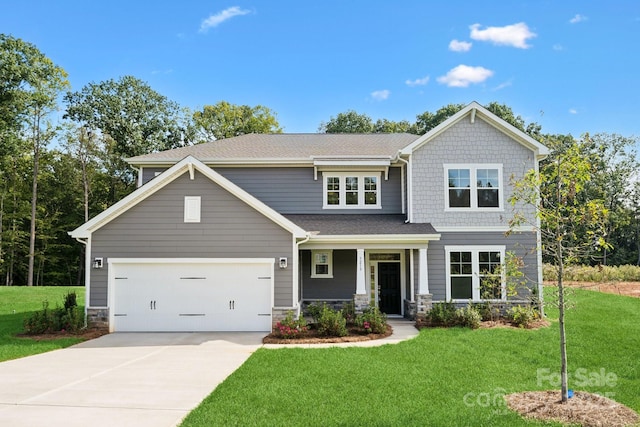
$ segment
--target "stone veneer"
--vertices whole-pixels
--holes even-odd
[[[103,329],[108,329],[109,325],[109,308],[87,308],[87,322],[88,326]]]

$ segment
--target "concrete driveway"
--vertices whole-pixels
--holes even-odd
[[[84,426],[137,426],[175,426],[220,383],[243,363],[260,346],[264,333],[115,333],[65,349],[0,363],[0,426]]]

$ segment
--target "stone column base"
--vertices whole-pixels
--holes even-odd
[[[87,308],[87,324],[89,327],[93,327],[101,329],[109,329],[109,308]]]
[[[426,315],[432,308],[432,294],[416,294],[416,317],[420,319],[424,319]]]
[[[416,319],[417,311],[417,303],[413,301],[408,300],[404,300],[404,309],[405,317],[411,320],[415,320]]]
[[[362,313],[365,309],[369,307],[369,296],[366,294],[354,294],[353,300],[355,308],[355,312],[358,313]]]

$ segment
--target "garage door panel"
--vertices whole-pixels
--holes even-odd
[[[260,264],[182,263],[129,263],[111,265],[114,270],[113,291],[114,331],[269,331],[271,327],[272,283],[272,265],[265,263]]]

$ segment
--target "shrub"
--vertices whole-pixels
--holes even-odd
[[[43,309],[34,313],[24,321],[24,328],[26,334],[34,335],[61,331],[78,332],[84,327],[84,312],[77,305],[77,297],[74,292],[70,292],[64,297],[64,308],[57,307],[53,310],[49,308],[49,301],[43,301]]]
[[[341,311],[334,311],[325,304],[323,304],[319,316],[317,323],[317,327],[318,333],[322,336],[332,336],[339,337],[346,336],[348,333],[346,326],[346,320]]]
[[[352,325],[356,323],[357,319],[355,308],[355,304],[353,302],[349,302],[345,304],[344,305],[341,311],[348,325]]]
[[[482,319],[479,311],[472,305],[470,304],[465,307],[455,310],[455,324],[473,329],[477,329],[480,327],[480,323]]]
[[[289,311],[285,317],[282,321],[276,323],[274,330],[275,334],[282,338],[290,339],[298,336],[302,333],[306,332],[308,328],[306,322],[302,316],[296,319],[293,311]]]
[[[380,311],[378,307],[372,307],[364,310],[362,314],[359,314],[356,318],[356,324],[360,327],[364,329],[368,333],[372,333],[381,334],[386,332],[387,326],[387,319],[386,315]]]
[[[455,315],[456,311],[455,306],[452,302],[442,302],[440,303],[434,303],[431,310],[427,314],[427,318],[432,326],[451,326],[455,324]]]
[[[313,303],[307,306],[306,310],[308,314],[312,317],[314,323],[318,324],[323,309],[326,305],[326,303],[319,304]]]
[[[486,302],[476,303],[471,304],[478,312],[480,314],[482,321],[494,321],[500,318],[501,314],[500,309],[496,307],[490,303]]]
[[[524,328],[528,327],[531,323],[539,317],[538,312],[531,306],[513,306],[509,310],[507,315],[511,322],[513,324],[519,327]]]

